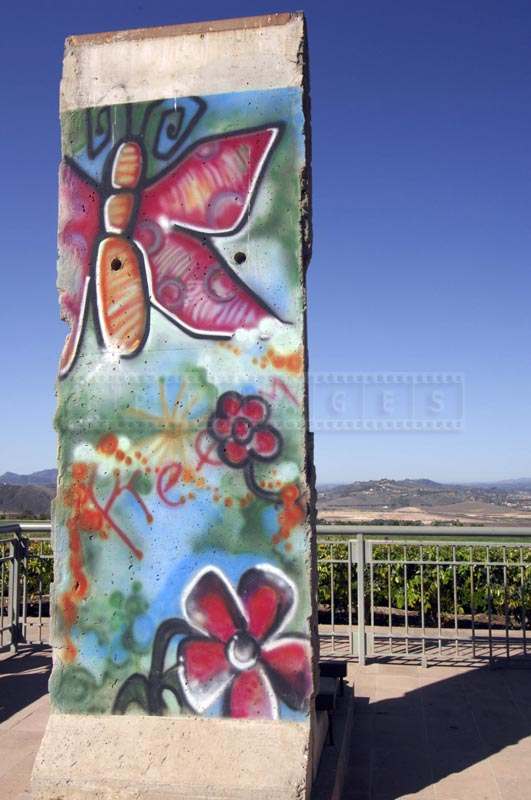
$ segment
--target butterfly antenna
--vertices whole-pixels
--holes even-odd
[[[145,109],[141,126],[140,131],[140,135],[143,139],[146,133],[149,122],[152,114],[155,109],[163,103],[161,99],[148,104]]]
[[[128,102],[125,107],[126,119],[126,131],[125,135],[128,140],[132,135],[132,105]]]

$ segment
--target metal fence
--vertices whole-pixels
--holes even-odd
[[[531,667],[531,528],[444,527],[440,526],[323,526],[318,526],[319,611],[322,654],[358,658],[361,664],[368,659],[443,663],[509,662],[514,665]]]
[[[49,639],[49,604],[50,586],[53,579],[53,558],[50,540],[51,526],[49,522],[37,523],[9,523],[0,525],[0,652],[7,650],[14,652],[21,643],[45,644]]]
[[[430,663],[465,664],[483,662],[531,666],[531,528],[486,528],[482,527],[318,525],[319,630],[322,656],[378,660],[411,661],[426,665]],[[23,642],[43,644],[49,642],[49,598],[53,572],[53,557],[50,542],[50,523],[0,525],[0,650],[15,650]]]

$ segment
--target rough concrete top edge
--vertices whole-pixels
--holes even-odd
[[[66,40],[60,103],[61,112],[84,108],[125,103],[147,102],[160,99],[292,87],[302,87],[304,79],[305,25],[303,12],[294,12],[226,20],[72,37]]]
[[[295,18],[303,18],[303,12],[280,12],[267,15],[258,15],[246,17],[213,20],[194,23],[187,23],[153,27],[114,31],[89,34],[71,35],[65,39],[65,49],[82,46],[102,44],[114,41],[130,41],[148,38],[155,38],[171,36],[179,36],[249,29],[278,25],[283,25]]]

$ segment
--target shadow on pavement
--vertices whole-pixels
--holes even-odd
[[[5,721],[14,714],[26,707],[48,692],[48,682],[51,669],[51,651],[49,647],[28,646],[22,648],[17,654],[5,656],[0,659],[0,723]]]

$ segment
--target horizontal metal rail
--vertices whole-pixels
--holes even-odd
[[[18,536],[29,535],[38,533],[43,534],[43,538],[49,538],[52,527],[51,522],[47,521],[41,521],[43,522],[21,523],[16,522],[10,523],[0,523],[0,541],[3,537],[10,538],[13,536]]]
[[[393,538],[406,536],[428,538],[446,536],[456,539],[465,536],[471,536],[475,538],[516,539],[520,538],[531,539],[531,528],[526,526],[519,527],[467,526],[456,525],[452,526],[415,524],[411,525],[371,525],[339,524],[321,524],[316,526],[318,536],[335,536],[339,535],[349,538],[362,534],[366,537],[382,538],[387,537]]]

